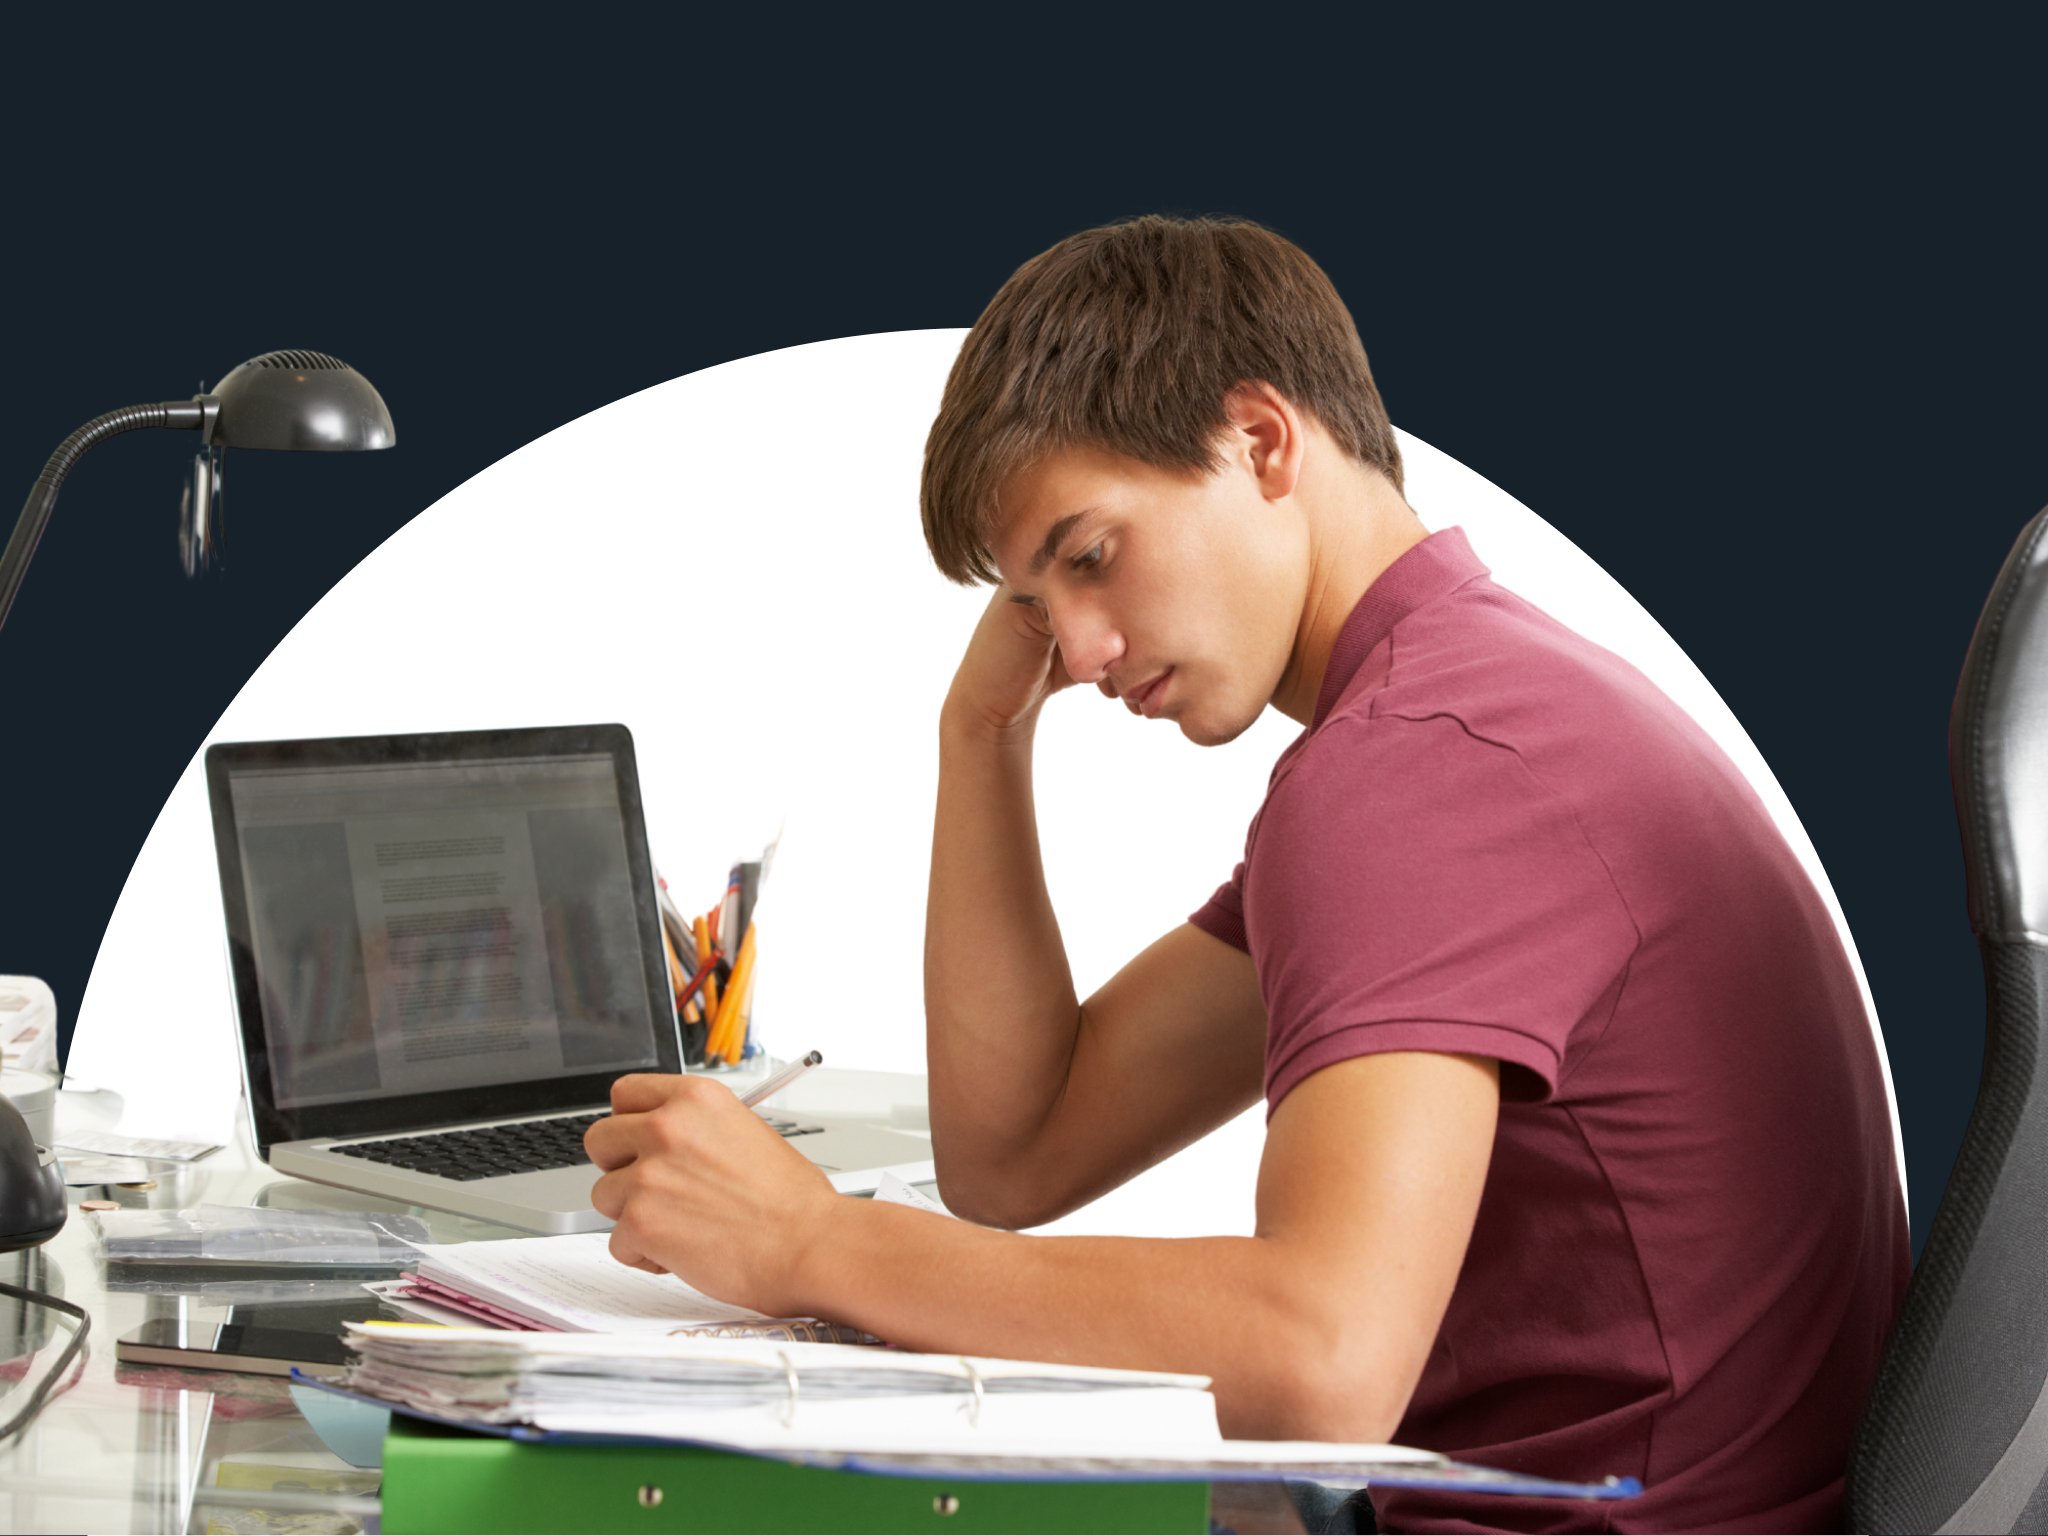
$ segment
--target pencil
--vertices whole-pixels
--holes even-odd
[[[713,959],[711,935],[707,917],[697,917],[692,924],[698,976],[703,976],[703,1013],[706,1024],[715,1030],[719,998],[715,976],[705,974]]]
[[[728,998],[733,1000],[731,1018],[725,1040],[725,1058],[729,1064],[736,1065],[742,1060],[750,1030],[751,992],[754,978],[751,972],[744,978],[745,986],[743,992],[735,993],[728,989]]]
[[[742,1019],[753,977],[756,952],[756,927],[751,923],[741,943],[725,993],[726,1003],[721,1010],[715,1035],[719,1052],[733,1065],[739,1061],[745,1045],[745,1032]]]
[[[728,1017],[725,1005],[715,1010],[707,1011],[709,1027],[706,1046],[707,1060],[715,1060],[724,1057]],[[724,994],[724,1004],[730,1004],[735,995],[729,985]]]
[[[737,1017],[737,1006],[735,1001],[739,996],[732,983],[742,979],[736,965],[727,971],[727,985],[723,990],[720,1009],[711,1021],[712,1026],[707,1041],[707,1059],[719,1059],[726,1054],[725,1047],[731,1022]]]

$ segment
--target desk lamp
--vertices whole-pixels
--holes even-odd
[[[290,350],[268,352],[231,370],[214,391],[183,401],[129,407],[99,416],[68,436],[48,461],[31,492],[0,561],[0,621],[3,625],[68,471],[88,450],[107,438],[140,428],[180,428],[200,431],[202,446],[183,511],[183,548],[188,576],[209,562],[218,548],[221,471],[226,448],[340,451],[388,448],[396,441],[388,409],[372,385],[344,362],[319,352]],[[0,1251],[44,1242],[64,1224],[63,1183],[34,1144],[15,1106],[0,1096]]]
[[[395,443],[395,431],[386,405],[372,385],[345,363],[320,352],[290,350],[265,353],[230,371],[214,391],[183,401],[128,407],[95,418],[66,438],[47,463],[33,488],[0,560],[0,626],[4,623],[68,472],[84,454],[106,438],[145,427],[200,431],[202,444],[181,514],[181,548],[188,577],[211,562],[219,547],[222,468],[226,448],[336,451],[383,449]],[[0,1096],[0,1252],[37,1246],[56,1235],[67,1218],[66,1192],[50,1151],[37,1146],[15,1105]],[[0,1427],[1,1443],[31,1421],[84,1344],[90,1321],[81,1307],[36,1290],[0,1281],[0,1294],[49,1306],[73,1315],[78,1321],[66,1349],[21,1410]]]
[[[202,444],[181,518],[181,547],[188,576],[212,562],[219,546],[222,469],[226,448],[338,451],[383,449],[396,442],[389,411],[373,386],[345,362],[318,352],[289,350],[268,352],[233,369],[213,391],[188,400],[130,407],[102,415],[69,435],[50,458],[34,486],[0,560],[0,621],[3,625],[67,473],[86,452],[108,437],[145,427],[200,431]]]

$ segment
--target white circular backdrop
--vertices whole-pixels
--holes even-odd
[[[729,867],[784,829],[763,934],[755,1028],[777,1055],[819,1048],[833,1065],[922,1071],[921,925],[936,773],[936,711],[987,593],[950,586],[928,562],[916,512],[922,443],[964,331],[944,330],[847,338],[751,357],[665,383],[568,423],[490,467],[414,518],[331,589],[260,666],[212,730],[213,741],[621,720],[634,732],[654,858],[687,909],[711,904]],[[1226,748],[1194,749],[1166,722],[1140,722],[1089,689],[1056,700],[1040,728],[1038,800],[1047,875],[1082,993],[1198,906],[1233,867],[1271,765],[1297,728],[1274,712]],[[129,874],[79,1010],[69,1071],[126,1097],[123,1132],[229,1139],[240,1076],[201,754],[186,767]],[[1591,560],[1524,506],[1443,454],[1404,434],[1409,499],[1430,528],[1461,524],[1499,580],[1637,665],[1698,720],[1751,779],[1853,944],[1809,840],[1765,763],[1713,689],[1658,625]],[[1146,1234],[1249,1232],[1263,1113],[1257,1109],[1058,1227]]]

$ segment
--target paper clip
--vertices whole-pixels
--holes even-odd
[[[776,1351],[783,1365],[787,1396],[781,1420],[785,1429],[793,1428],[798,1404],[799,1386],[798,1374],[786,1351]]]
[[[978,1428],[985,1397],[985,1391],[983,1379],[971,1360],[963,1356],[959,1360],[966,1373],[972,1394],[971,1402],[968,1407],[969,1427]]]

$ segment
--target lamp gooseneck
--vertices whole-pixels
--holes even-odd
[[[70,434],[50,457],[30,493],[0,561],[0,627],[4,625],[31,558],[47,524],[62,484],[74,464],[90,449],[109,437],[144,428],[201,429],[210,413],[201,399],[128,407],[99,416]]]

